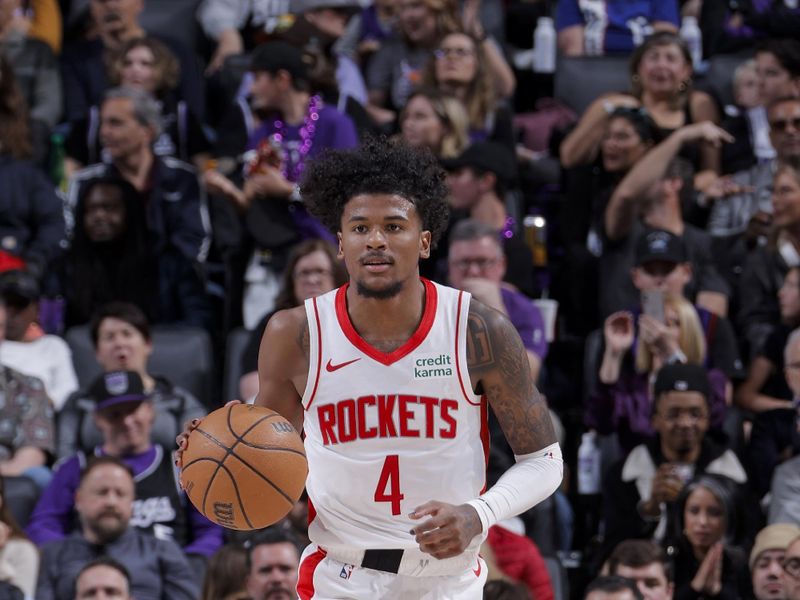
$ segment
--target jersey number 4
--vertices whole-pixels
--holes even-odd
[[[400,502],[404,499],[404,495],[400,493],[399,459],[398,455],[388,455],[385,460],[374,495],[374,502],[387,502],[391,503],[392,516],[401,514]]]

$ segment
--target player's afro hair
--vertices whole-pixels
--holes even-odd
[[[423,229],[431,232],[433,246],[438,241],[448,222],[449,212],[445,174],[432,153],[426,150],[419,150],[398,142],[392,142],[384,138],[368,138],[358,149],[345,151],[328,151],[319,158],[309,163],[301,185],[301,195],[308,210],[333,232],[341,230],[341,219],[345,204],[355,196],[363,194],[393,194],[403,197],[414,204],[422,222]]]

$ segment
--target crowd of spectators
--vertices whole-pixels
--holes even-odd
[[[271,315],[346,283],[332,232],[305,210],[301,188],[305,167],[328,149],[353,149],[370,137],[425,148],[440,160],[450,193],[450,221],[442,240],[420,267],[423,276],[460,289],[508,316],[522,338],[534,376],[547,397],[569,470],[561,490],[531,511],[493,527],[482,549],[490,571],[485,598],[663,600],[800,600],[800,9],[794,0],[608,0],[3,0],[0,4],[0,598],[264,599],[293,597],[305,533],[305,500],[280,524],[256,533],[227,532],[198,513],[181,490],[171,456],[182,425],[231,399],[255,396],[261,337]],[[188,389],[181,375],[158,361],[160,333],[199,332],[211,343],[206,387]],[[495,480],[515,459],[491,414],[488,480]],[[581,66],[589,98],[558,97],[559,75],[567,64]],[[621,59],[627,62],[626,85],[592,88],[596,75]],[[553,47],[530,49],[534,33],[554,24]],[[554,74],[536,63],[549,51],[559,54]]]

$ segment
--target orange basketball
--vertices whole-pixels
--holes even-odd
[[[243,404],[233,404],[210,413],[190,435],[183,456],[181,482],[189,498],[196,508],[212,521],[227,528],[241,530],[261,529],[274,523],[286,516],[303,491],[308,469],[303,443],[293,426],[279,414],[267,408]]]

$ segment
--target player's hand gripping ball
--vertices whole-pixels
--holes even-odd
[[[275,523],[287,515],[303,491],[308,470],[303,442],[291,423],[277,413],[267,408],[243,404],[232,404],[210,413],[189,436],[182,460],[181,483],[191,501],[198,510],[213,522],[230,529],[245,530],[261,529]]]

